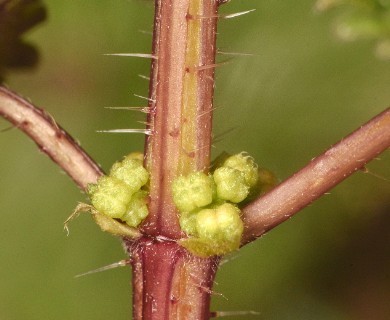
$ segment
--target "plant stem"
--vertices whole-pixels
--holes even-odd
[[[372,119],[349,136],[323,154],[319,156],[302,169],[265,195],[255,200],[243,209],[243,217],[245,224],[245,229],[242,244],[248,243],[275,227],[298,212],[304,207],[326,192],[331,188],[357,170],[364,168],[365,164],[390,147],[389,137],[390,133],[389,114],[389,109],[386,110]],[[96,183],[97,178],[104,173],[99,167],[75,141],[44,110],[36,107],[16,94],[5,88],[0,86],[0,115],[30,136],[40,149],[48,155],[71,177],[80,188],[85,189],[88,183]],[[321,179],[315,179],[316,172],[311,170],[312,166],[331,154],[336,147],[343,154],[347,156],[346,160],[337,165],[337,172],[338,180],[334,180],[334,175],[321,174]],[[311,180],[315,181],[316,191],[315,197],[307,193],[303,185]],[[365,157],[357,162],[353,155],[353,149]],[[335,161],[326,161],[327,164],[335,165]],[[333,169],[324,167],[324,171]],[[293,188],[298,185],[302,186],[298,189]],[[58,135],[64,138],[58,139]]]
[[[150,239],[144,238],[137,242],[125,242],[132,258],[133,274],[133,319],[163,320],[170,319],[196,320],[209,319],[210,313],[210,295],[213,282],[219,259],[204,259],[195,257],[189,253],[175,242],[162,239]]]
[[[65,132],[54,120],[54,118],[42,109],[37,108],[27,101],[4,87],[0,87],[0,115],[9,121],[16,127],[25,132],[38,146],[40,150],[46,154],[66,172],[75,182],[81,189],[85,189],[89,183],[95,183],[103,173],[102,169],[95,163],[70,135]]]
[[[363,168],[371,160],[390,147],[390,108],[388,108],[319,156],[311,161],[310,163],[267,194],[250,203],[243,211],[243,218],[245,227],[242,241],[243,245],[254,240],[258,237],[280,224],[348,177],[356,171]]]
[[[150,200],[149,215],[143,229],[145,233],[156,236],[160,235],[173,239],[177,239],[183,236],[178,223],[177,210],[172,202],[171,189],[172,182],[176,177],[200,170],[207,171],[209,166],[210,160],[212,105],[214,82],[214,75],[216,24],[217,0],[156,0],[153,46],[153,56],[157,57],[152,63],[150,91],[150,113],[148,119],[149,127],[153,134],[146,139],[146,166],[150,173]],[[199,19],[199,17],[214,17],[214,18]]]
[[[129,253],[132,258],[133,272],[133,297],[134,319],[162,320],[167,319],[186,319],[201,320],[209,318],[210,293],[219,258],[202,259],[194,256],[178,245],[176,240],[184,236],[179,226],[177,210],[172,200],[171,189],[172,181],[179,176],[196,171],[208,171],[210,160],[212,108],[214,81],[216,27],[217,21],[216,16],[218,5],[217,0],[156,0],[153,45],[153,56],[150,87],[148,124],[152,134],[146,140],[146,154],[145,163],[150,175],[149,196],[149,214],[141,228],[145,236],[134,243],[125,241]]]
[[[152,135],[146,139],[145,163],[150,173],[150,214],[141,229],[143,236],[134,242],[124,238],[125,248],[131,257],[133,270],[134,319],[163,320],[204,320],[210,317],[209,307],[211,290],[219,259],[215,257],[204,259],[196,257],[177,244],[176,240],[184,236],[179,227],[177,210],[172,202],[171,183],[176,177],[198,170],[208,171],[210,160],[212,99],[214,85],[215,45],[218,2],[223,4],[224,0],[156,0],[153,46],[153,57],[150,88],[150,98],[148,122]],[[264,196],[254,201],[243,210],[245,229],[242,244],[246,244],[290,217],[344,179],[390,146],[390,108],[378,116],[320,156],[292,177]],[[103,172],[68,134],[55,123],[51,116],[5,88],[0,87],[0,114],[26,133],[38,144],[39,148],[47,154],[68,173],[81,188],[85,189],[88,183],[94,183]]]

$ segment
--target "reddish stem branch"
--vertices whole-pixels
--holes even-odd
[[[45,153],[67,173],[75,182],[80,188],[85,189],[89,183],[93,183],[104,173],[100,168],[75,141],[75,140],[60,127],[48,113],[34,106],[29,102],[7,89],[0,86],[0,115],[31,137],[42,151]]]
[[[354,172],[364,167],[364,165],[390,146],[390,108],[386,110],[311,162],[305,167],[267,194],[245,207],[243,211],[243,217],[245,224],[245,232],[243,237],[242,244],[250,242],[289,218],[300,210],[325,193]],[[70,176],[80,188],[85,189],[88,183],[94,183],[103,173],[99,167],[64,130],[56,124],[52,117],[43,111],[4,87],[0,87],[0,115],[22,130],[32,138],[40,148]]]
[[[257,199],[244,208],[243,217],[245,228],[242,244],[250,242],[281,223],[318,198],[357,170],[363,168],[365,164],[390,147],[390,107],[318,157],[314,159],[305,167],[264,196]]]

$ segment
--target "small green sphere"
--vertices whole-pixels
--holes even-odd
[[[217,197],[220,199],[230,201],[234,203],[238,203],[244,200],[248,196],[250,187],[246,182],[244,176],[242,172],[233,168],[227,167],[221,167],[214,171],[213,175],[217,188]]]
[[[124,214],[120,219],[130,226],[133,227],[137,227],[147,216],[149,214],[147,205],[148,199],[148,193],[142,190],[133,194]]]
[[[172,186],[172,190],[173,200],[176,206],[180,212],[190,212],[198,208],[209,205],[213,201],[213,197],[215,193],[215,186],[212,177],[202,172],[194,172],[187,176],[183,176],[179,177],[173,182]]]
[[[180,240],[180,244],[196,255],[203,257],[209,257],[215,255],[224,255],[239,248],[243,231],[243,224],[240,218],[240,210],[235,206],[227,202],[212,209],[203,209],[198,212],[196,216],[196,227],[198,235],[197,237],[192,237]]]
[[[125,182],[131,189],[133,193],[137,191],[146,184],[149,178],[149,174],[143,166],[142,160],[127,156],[124,160],[120,162],[116,162],[112,167],[109,175]]]
[[[126,212],[126,208],[131,199],[132,191],[128,185],[122,181],[112,177],[104,176],[100,178],[95,186],[89,188],[91,202],[94,207],[100,212],[112,218],[121,218],[124,214]]]
[[[258,178],[258,167],[253,158],[244,152],[228,157],[224,162],[223,167],[228,167],[233,168],[240,171],[244,175],[245,181],[249,187],[256,185]]]
[[[196,224],[197,218],[197,210],[190,212],[184,212],[180,214],[179,221],[180,226],[182,231],[184,231],[187,235],[196,236],[197,236]]]
[[[204,209],[199,212],[197,216],[197,223],[196,227],[198,232],[199,238],[211,239],[212,240],[226,241],[230,243],[234,243],[240,240],[243,229],[243,224],[240,218],[240,209],[230,203],[225,203],[213,209]]]

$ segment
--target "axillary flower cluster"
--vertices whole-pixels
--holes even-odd
[[[243,231],[243,223],[240,217],[240,207],[254,197],[266,191],[275,184],[275,178],[270,172],[264,169],[259,169],[252,157],[243,152],[232,156],[224,154],[216,159],[215,165],[209,174],[202,172],[194,172],[186,176],[181,176],[174,180],[172,184],[173,201],[180,213],[179,220],[181,229],[188,236],[179,240],[179,244],[186,248],[194,254],[203,257],[225,254],[238,249]],[[132,153],[113,165],[108,175],[100,177],[96,184],[90,184],[87,191],[92,205],[80,204],[66,222],[65,225],[82,211],[89,211],[99,226],[105,231],[119,236],[132,237],[138,237],[142,235],[137,228],[148,215],[148,194],[147,185],[149,178],[149,174],[143,166],[143,155],[139,153]]]
[[[143,153],[131,153],[121,161],[115,163],[110,170],[109,175],[100,177],[96,184],[89,184],[87,190],[92,205],[80,203],[69,218],[64,222],[64,228],[68,231],[68,223],[80,214],[80,212],[90,212],[95,221],[103,231],[108,232],[114,235],[131,238],[137,238],[141,236],[140,232],[137,228],[140,224],[148,215],[148,209],[147,205],[148,199],[148,193],[146,186],[149,179],[149,174],[143,166]]]
[[[270,184],[275,181],[272,175],[267,176],[264,170],[259,171],[258,166],[248,154],[243,152],[232,156],[225,156],[223,160],[217,158],[217,165],[210,175],[199,171],[188,175],[179,177],[173,182],[172,189],[174,202],[180,212],[180,226],[189,237],[180,240],[180,244],[196,255],[204,257],[226,254],[239,248],[243,229],[243,223],[240,217],[240,205],[245,204],[247,200],[260,193]]]
[[[131,153],[121,161],[115,163],[112,167],[108,176],[101,177],[96,184],[89,185],[88,192],[93,207],[99,212],[111,218],[118,219],[124,222],[131,227],[136,227],[147,217],[148,213],[147,202],[148,192],[143,189],[149,179],[149,174],[143,166],[143,155],[140,153]]]

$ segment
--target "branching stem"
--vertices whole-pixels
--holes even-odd
[[[264,196],[254,201],[243,209],[245,228],[242,244],[249,243],[286,220],[339,183],[357,170],[364,168],[365,164],[390,147],[390,109],[388,108],[321,155],[314,159],[305,167]],[[94,183],[103,173],[99,167],[63,129],[43,110],[35,107],[29,102],[4,87],[0,87],[0,115],[12,123],[27,134],[36,142],[40,149],[50,156],[75,182],[80,188],[85,189],[88,183]]]
[[[185,236],[178,223],[178,213],[172,201],[171,189],[172,181],[179,176],[195,171],[207,171],[210,163],[211,130],[214,83],[216,25],[218,16],[218,6],[226,0],[156,0],[153,43],[152,64],[148,112],[145,164],[150,174],[150,193],[149,216],[141,227],[137,240],[124,239],[125,248],[132,257],[133,275],[133,319],[164,320],[206,320],[212,315],[209,311],[211,289],[220,258],[212,257],[205,259],[194,256],[178,244],[177,240]],[[379,115],[331,148],[322,155],[310,162],[307,166],[264,196],[254,201],[243,209],[243,217],[245,228],[242,245],[252,241],[287,219],[340,182],[390,146],[390,108]],[[44,153],[50,157],[84,190],[89,183],[95,183],[103,173],[99,167],[61,127],[46,113],[4,87],[0,87],[0,115],[30,136]]]
[[[81,189],[85,189],[89,183],[95,183],[98,177],[104,174],[102,170],[77,143],[72,137],[63,130],[47,112],[32,105],[31,103],[4,87],[0,86],[0,115],[9,121],[16,127],[25,132],[38,145],[39,149],[45,153],[69,175]]]
[[[364,168],[365,164],[390,147],[390,108],[387,109],[319,156],[315,158],[306,166],[263,197],[257,199],[244,208],[243,215],[245,229],[242,241],[243,245],[254,240],[261,235],[275,227],[295,214],[345,179],[357,170]]]

